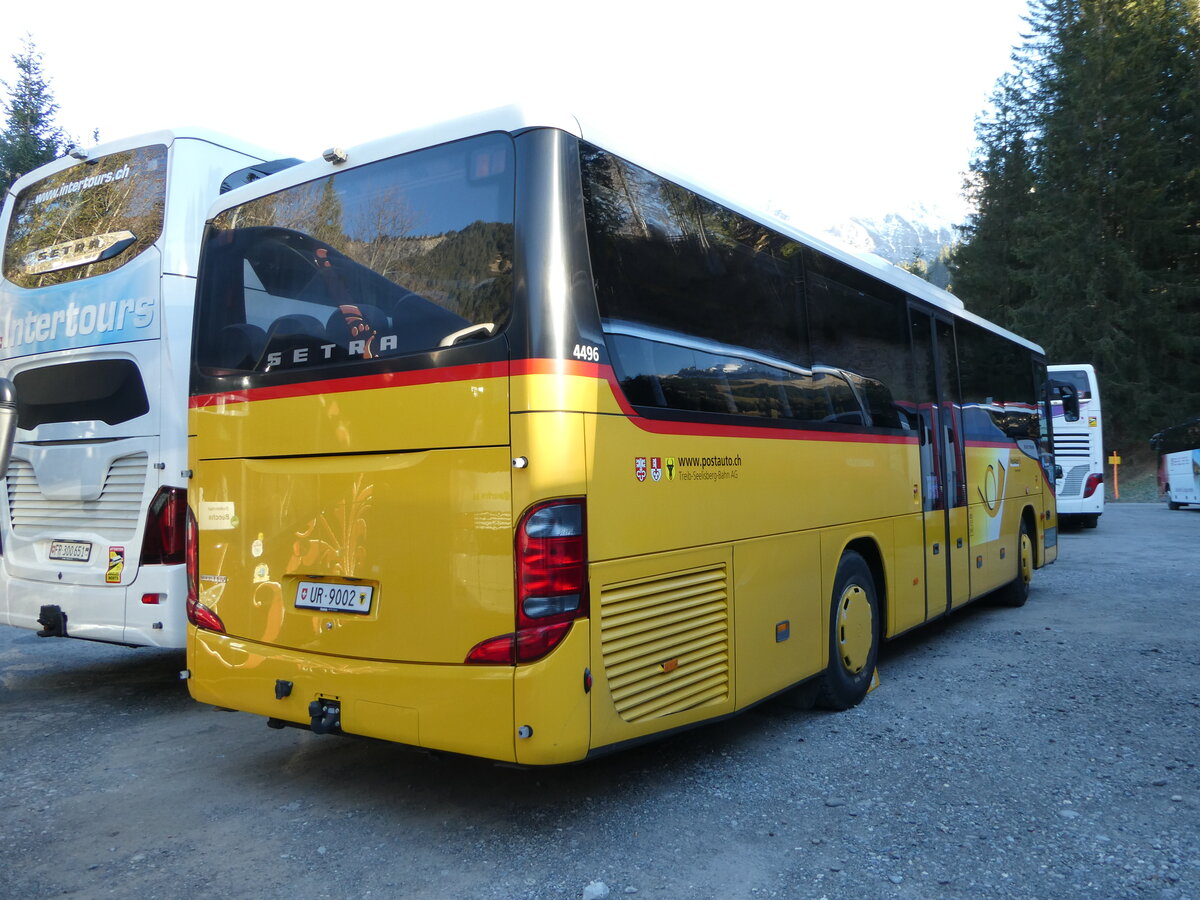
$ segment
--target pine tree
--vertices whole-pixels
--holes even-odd
[[[1043,344],[1053,362],[1092,362],[1097,368],[1109,412],[1107,427],[1113,441],[1134,447],[1160,427],[1200,409],[1200,153],[1200,6],[1196,0],[1034,0],[1028,42],[1016,53],[1017,70],[999,84],[992,115],[977,128],[980,150],[973,170],[976,211],[953,258],[955,288],[974,309]]]
[[[62,129],[53,123],[58,108],[42,68],[42,57],[30,37],[26,35],[21,51],[11,56],[19,74],[15,85],[0,81],[8,95],[3,105],[7,118],[5,129],[0,135],[0,192],[7,191],[13,182],[23,174],[58,157],[68,150],[71,143]]]
[[[992,98],[993,116],[979,119],[975,129],[982,151],[972,165],[964,190],[977,211],[962,228],[963,240],[951,255],[950,264],[955,291],[970,299],[976,312],[1018,332],[1028,325],[1021,321],[1030,303],[1030,293],[1022,253],[1027,222],[1033,203],[1034,179],[1028,135],[1032,127],[1028,117],[1026,92],[1019,76],[1009,74],[1000,80]]]

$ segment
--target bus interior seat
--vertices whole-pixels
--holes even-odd
[[[217,364],[221,369],[254,370],[261,358],[267,342],[266,332],[260,327],[249,323],[228,325],[221,329],[217,352]]]
[[[393,308],[392,320],[399,344],[398,351],[405,352],[437,348],[443,337],[474,324],[468,320],[409,290],[401,298]]]
[[[270,327],[266,343],[266,353],[279,352],[287,354],[304,349],[314,351],[330,343],[323,324],[313,316],[300,314],[289,314],[277,318]],[[316,358],[310,357],[309,362],[315,362]]]

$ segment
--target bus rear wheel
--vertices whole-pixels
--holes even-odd
[[[819,682],[815,705],[832,710],[845,710],[857,705],[868,692],[875,673],[881,632],[878,598],[871,570],[861,555],[854,551],[847,551],[839,562],[832,594],[830,621],[829,663]]]
[[[1020,529],[1017,548],[1017,571],[1014,580],[997,592],[997,598],[1001,605],[1012,607],[1022,607],[1028,599],[1034,566],[1033,545],[1028,526],[1023,519]]]

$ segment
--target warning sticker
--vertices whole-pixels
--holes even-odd
[[[108,550],[108,564],[105,579],[106,583],[115,584],[119,584],[122,578],[125,561],[125,548],[122,546],[110,546]]]

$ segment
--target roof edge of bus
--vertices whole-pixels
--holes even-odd
[[[281,190],[329,174],[347,162],[355,165],[489,132],[515,133],[536,128],[554,128],[583,139],[748,217],[895,286],[901,290],[951,314],[964,317],[988,329],[999,332],[1044,355],[1041,347],[967,311],[963,300],[876,255],[855,251],[801,230],[777,215],[753,205],[731,199],[691,176],[672,168],[665,160],[648,157],[622,132],[608,130],[599,120],[583,119],[558,107],[520,104],[512,104],[432,123],[344,149],[346,156],[335,161],[316,158],[226,193],[210,209],[210,217],[260,194]]]
[[[1051,364],[1046,367],[1050,371],[1087,370],[1094,376],[1095,370],[1093,364],[1083,363],[1074,364],[1072,363],[1060,363],[1058,364]]]
[[[42,165],[24,174],[10,185],[9,193],[15,195],[29,185],[48,176],[72,167],[86,164],[87,159],[94,159],[114,153],[157,144],[171,145],[178,140],[200,140],[262,160],[276,159],[283,155],[254,143],[206,128],[185,126],[174,128],[166,128],[103,141],[93,144],[82,143],[77,146],[88,154],[84,160],[66,154]]]
[[[244,202],[243,195],[257,195],[262,193],[264,183],[269,184],[272,193],[334,172],[347,161],[353,166],[489,132],[515,133],[536,128],[556,129],[582,138],[582,130],[578,118],[557,108],[512,104],[426,124],[346,147],[336,143],[336,137],[332,138],[329,147],[343,150],[346,154],[346,160],[331,161],[319,156],[248,185],[233,189],[224,194],[210,210],[210,216]]]

